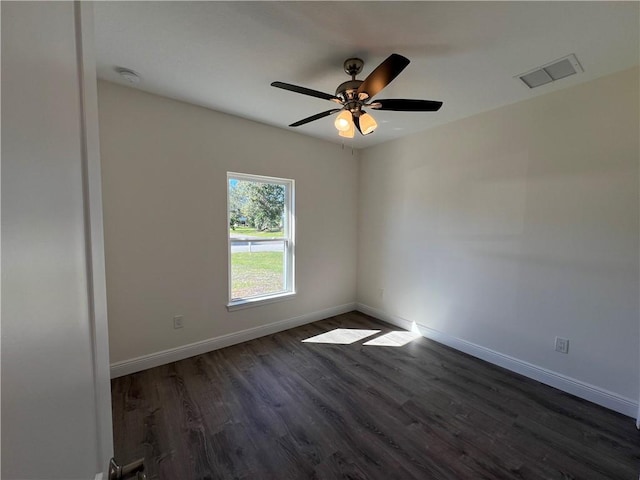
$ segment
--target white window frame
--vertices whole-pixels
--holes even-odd
[[[290,299],[296,294],[295,287],[295,214],[294,207],[295,183],[294,179],[289,179],[234,172],[227,172],[227,217],[226,230],[228,246],[228,300],[227,309],[231,311]],[[284,210],[284,236],[280,238],[256,240],[256,243],[279,243],[284,241],[284,289],[278,292],[239,299],[232,299],[232,281],[231,248],[234,241],[230,236],[229,229],[231,218],[229,204],[230,182],[232,180],[277,184],[285,186]]]

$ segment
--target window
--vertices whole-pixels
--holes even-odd
[[[227,173],[227,186],[229,257],[229,309],[240,308],[264,303],[295,294],[294,279],[294,217],[293,212],[294,180],[235,173]]]

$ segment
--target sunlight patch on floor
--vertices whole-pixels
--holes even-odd
[[[408,331],[393,331],[366,342],[362,345],[369,346],[385,346],[400,347],[405,345],[415,339],[420,337],[421,335],[417,333]]]
[[[314,343],[345,344],[349,344],[353,343],[380,332],[380,330],[350,329],[337,328],[331,331],[303,340],[301,342]]]

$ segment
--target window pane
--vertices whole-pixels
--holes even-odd
[[[230,300],[235,301],[256,297],[272,295],[291,291],[292,260],[289,246],[291,241],[289,228],[291,207],[289,189],[293,187],[289,180],[264,181],[257,176],[229,175],[228,192],[230,263]]]
[[[231,178],[229,182],[229,205],[230,237],[242,236],[272,238],[285,236],[285,185],[242,180]]]
[[[273,243],[254,244],[248,240],[247,242],[233,242],[231,249],[231,270],[232,276],[231,295],[233,300],[281,292],[285,290],[285,284],[284,279],[285,271],[284,241]]]

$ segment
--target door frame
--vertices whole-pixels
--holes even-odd
[[[76,39],[76,50],[78,65],[78,79],[81,111],[82,165],[84,207],[89,309],[89,320],[91,325],[97,438],[96,479],[105,477],[109,460],[113,455],[113,441],[107,307],[106,276],[104,242],[98,110],[97,79],[95,51],[94,18],[93,2],[83,2],[76,0],[74,4]]]

